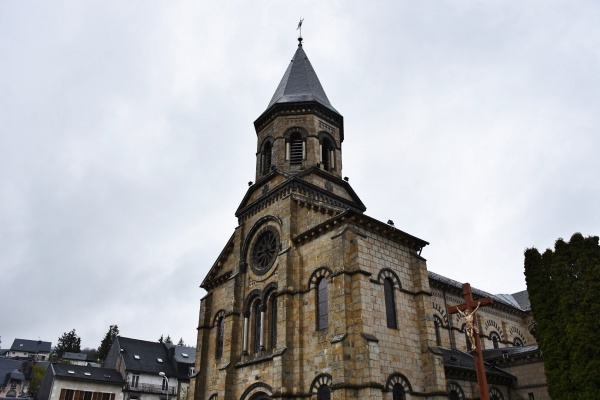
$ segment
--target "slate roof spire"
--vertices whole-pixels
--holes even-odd
[[[331,105],[319,80],[302,46],[302,37],[298,37],[298,48],[295,53],[267,108],[267,110],[277,104],[305,102],[315,101],[339,115],[339,112]]]

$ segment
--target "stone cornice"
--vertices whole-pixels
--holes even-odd
[[[249,204],[244,205],[251,195],[256,190],[251,188],[245,196],[235,215],[238,219],[240,225],[251,216],[256,214],[273,203],[291,194],[300,194],[315,201],[321,202],[337,209],[353,209],[359,211],[364,211],[364,206],[357,197],[354,201],[343,198],[328,191],[303,180],[297,176],[291,176],[284,182]],[[348,193],[355,195],[352,190]]]
[[[345,224],[376,233],[396,242],[405,245],[415,252],[412,254],[420,258],[421,249],[430,243],[402,231],[394,227],[360,213],[353,212],[352,210],[348,210],[343,213],[339,214],[324,222],[306,231],[299,234],[292,238],[293,243],[299,246],[321,236],[321,235]]]
[[[255,131],[259,132],[279,116],[287,116],[312,114],[322,119],[326,122],[335,126],[340,130],[340,139],[343,143],[344,138],[343,121],[343,117],[315,101],[310,101],[308,102],[302,102],[283,104],[276,104],[264,112],[254,123]]]

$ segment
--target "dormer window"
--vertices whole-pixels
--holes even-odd
[[[140,360],[140,356],[138,355],[134,355],[134,359],[136,360]]]
[[[157,362],[159,363],[163,363],[163,360],[161,358],[157,358]]]

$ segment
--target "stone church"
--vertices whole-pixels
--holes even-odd
[[[300,38],[295,54],[265,111],[254,122],[257,137],[255,177],[235,214],[239,223],[200,286],[208,292],[200,304],[194,385],[194,400],[333,399],[469,399],[478,397],[477,382],[461,317],[447,314],[448,306],[462,304],[460,283],[429,271],[421,252],[428,242],[365,214],[365,206],[342,173],[343,159],[342,144],[345,138],[343,118],[329,100],[305,52]],[[477,325],[487,361],[486,367],[491,397],[498,400],[521,399],[548,399],[540,354],[531,331],[533,325],[526,292],[494,296],[474,289],[475,297],[492,296],[494,304],[477,311]]]

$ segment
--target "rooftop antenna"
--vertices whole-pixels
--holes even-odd
[[[301,17],[297,27],[297,30],[299,30],[299,35],[298,40],[299,42],[299,46],[302,46],[302,42],[303,40],[302,36],[301,31],[302,24],[304,19]]]

